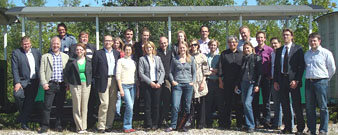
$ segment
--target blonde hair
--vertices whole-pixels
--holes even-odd
[[[187,39],[186,33],[182,30],[180,30],[177,32],[177,36],[180,34],[178,33],[182,33],[184,36],[184,41],[188,40]],[[179,41],[178,42],[179,44]]]
[[[121,51],[123,51],[124,45],[125,45],[120,37],[117,37],[113,39],[114,44],[116,43],[114,42],[119,42],[120,44],[119,48],[120,48]]]
[[[149,46],[153,48],[152,54],[155,55],[156,55],[156,48],[154,43],[150,41],[147,41],[147,42],[143,44],[143,49],[142,47],[143,53],[145,56],[146,54],[146,47],[150,47]]]
[[[187,49],[186,50],[186,62],[190,63],[191,61],[191,56],[189,52],[189,46],[187,42],[182,41],[182,43],[181,41],[178,45],[179,48],[180,45],[184,45]],[[179,56],[180,54],[180,52],[178,51]]]
[[[251,47],[252,49],[252,54],[256,54],[255,51],[255,49],[251,43],[252,42],[246,41],[245,43],[244,41],[243,48],[244,50],[244,46],[247,45]]]

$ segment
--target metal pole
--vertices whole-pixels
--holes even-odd
[[[312,32],[312,24],[313,18],[312,13],[310,13],[309,20],[309,34],[313,33]]]
[[[6,62],[7,58],[7,25],[4,25],[4,59]]]
[[[25,19],[23,15],[21,23],[22,25],[22,37],[26,36],[25,35]]]
[[[171,16],[168,16],[168,44],[171,45]]]
[[[242,15],[240,15],[239,22],[240,27],[242,27]],[[240,41],[242,38],[239,32],[239,37]]]
[[[139,27],[138,29],[139,26],[137,21],[136,26],[136,35],[135,39],[137,43],[139,40],[138,38],[139,34]]]
[[[241,28],[242,25],[242,16],[241,14],[239,20],[240,18],[239,22]]]
[[[226,39],[229,35],[229,20],[227,20],[226,23]]]
[[[99,19],[97,15],[96,18],[96,49],[99,50]]]
[[[42,24],[43,23],[39,22],[39,49],[41,54],[42,52],[42,46],[43,48],[42,43]]]

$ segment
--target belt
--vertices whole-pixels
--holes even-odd
[[[309,80],[311,82],[322,80],[323,79],[327,79],[325,78],[315,78],[317,79],[313,78],[309,78],[305,80]]]
[[[114,75],[108,75],[108,78],[112,78],[116,76]]]
[[[286,76],[285,77],[289,75],[290,74],[282,73],[281,72],[282,76]]]
[[[62,80],[62,82],[52,81],[52,80],[48,82],[51,83],[52,83],[56,85],[60,85],[64,83]]]

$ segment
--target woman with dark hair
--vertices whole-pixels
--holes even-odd
[[[125,133],[135,132],[135,129],[132,128],[133,108],[136,90],[136,86],[135,83],[137,81],[136,62],[131,58],[132,52],[132,46],[128,44],[129,45],[125,45],[123,49],[125,53],[124,57],[119,59],[117,63],[116,70],[116,78],[118,86],[121,96],[124,100],[126,105],[125,110],[123,122],[123,128]]]
[[[79,42],[76,46],[76,52],[77,58],[69,58],[68,62],[66,66],[64,75],[65,81],[68,85],[69,84],[72,97],[73,109],[73,115],[74,121],[76,125],[76,129],[78,133],[86,133],[87,125],[87,116],[88,108],[87,110],[91,85],[92,75],[92,63],[90,58],[86,57],[86,45]]]
[[[143,48],[144,56],[140,57],[138,66],[139,68],[139,75],[142,85],[144,89],[145,113],[145,125],[147,129],[150,129],[155,130],[158,128],[159,114],[159,109],[161,93],[161,86],[164,81],[165,71],[160,57],[156,55],[156,49],[154,43],[150,41],[147,41],[143,46]]]
[[[193,82],[195,82],[196,78],[196,69],[194,59],[189,53],[189,47],[187,43],[185,42],[180,42],[178,48],[179,52],[177,56],[172,60],[171,65],[171,71],[169,75],[169,80],[171,81],[172,87],[172,103],[171,122],[171,126],[164,131],[169,132],[170,132],[176,129],[178,114],[179,109],[182,98],[184,102],[183,108],[185,112],[186,116],[190,114],[190,107],[192,99],[193,89]]]
[[[242,62],[241,67],[240,75],[238,83],[239,83],[235,88],[235,93],[242,93],[242,100],[244,111],[245,120],[247,128],[247,132],[250,133],[254,132],[255,127],[254,114],[253,116],[252,102],[255,94],[259,94],[259,85],[261,78],[261,65],[262,61],[261,57],[255,54],[255,52],[254,48],[250,42],[245,42],[243,46],[243,50],[244,54]]]
[[[196,121],[196,128],[201,129],[205,127],[206,127],[206,114],[205,98],[208,92],[208,89],[206,81],[206,76],[210,75],[210,72],[207,60],[207,58],[204,54],[200,53],[200,47],[199,43],[197,39],[193,39],[190,43],[190,53],[192,57],[193,57],[195,61],[196,73],[196,79],[193,85],[194,90],[193,97],[193,105],[191,111],[192,112],[197,112],[197,116],[194,116],[194,118],[192,124],[195,128],[195,119]]]

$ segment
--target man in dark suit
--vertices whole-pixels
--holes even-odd
[[[301,101],[300,88],[302,85],[302,78],[305,66],[304,61],[304,54],[301,46],[297,45],[293,43],[293,33],[291,29],[283,29],[283,37],[285,45],[276,50],[275,64],[274,69],[274,86],[275,90],[281,90],[281,96],[282,108],[285,119],[285,129],[281,132],[288,134],[292,132],[291,117],[292,113],[290,109],[290,100],[289,94],[291,93],[292,102],[294,110],[296,115],[297,121],[297,134],[302,134],[305,127],[303,112],[302,106],[301,105]]]
[[[103,133],[111,131],[114,118],[116,109],[117,91],[118,90],[115,75],[117,62],[120,57],[120,53],[112,48],[113,41],[112,36],[106,35],[104,38],[104,48],[99,50],[95,52],[93,56],[92,63],[94,83],[94,87],[99,93],[99,98],[101,103],[99,107],[97,128],[99,133]]]
[[[13,51],[11,60],[13,79],[14,89],[14,93],[18,93],[20,89],[22,89],[24,93],[24,97],[16,94],[14,94],[16,101],[17,102],[20,114],[18,119],[21,123],[21,128],[25,130],[28,130],[27,122],[29,121],[29,116],[32,110],[34,102],[34,100],[36,96],[39,84],[39,67],[41,58],[41,54],[37,49],[33,48],[32,48],[30,39],[27,35],[21,39],[21,47]]]

